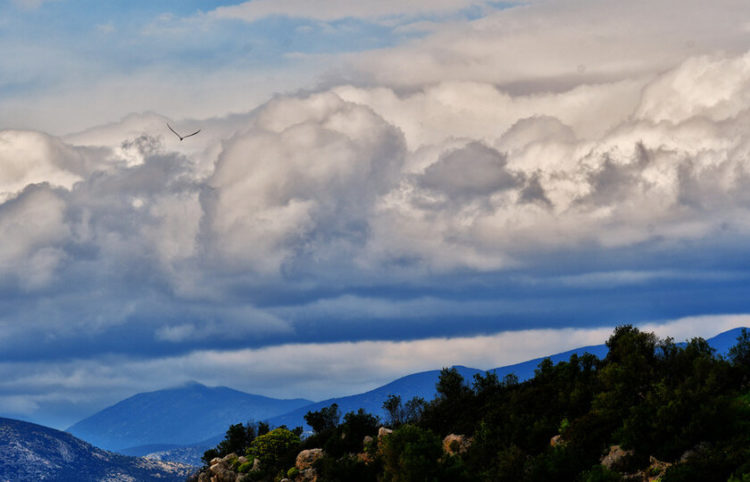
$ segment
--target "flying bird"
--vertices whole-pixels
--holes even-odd
[[[167,123],[168,128],[180,139],[180,141],[184,140],[185,138],[193,136],[197,134],[202,130],[200,129],[190,134],[183,136],[182,136],[178,133]]]

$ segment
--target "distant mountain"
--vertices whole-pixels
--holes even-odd
[[[440,370],[432,370],[409,375],[367,392],[349,396],[329,399],[299,408],[289,413],[274,417],[269,420],[272,426],[285,425],[289,427],[302,426],[309,429],[304,420],[304,415],[309,411],[313,411],[337,403],[342,414],[362,408],[366,411],[382,418],[386,415],[381,405],[390,394],[400,395],[404,403],[416,395],[428,400],[434,399],[436,392],[435,388],[439,377]],[[515,374],[521,382],[534,377],[534,371],[545,357],[540,357],[520,363],[491,369],[487,372],[493,372],[501,379],[508,374]],[[716,351],[717,355],[726,356],[730,348],[736,344],[737,338],[741,332],[741,328],[735,328],[706,340]],[[573,354],[580,356],[587,353],[603,358],[608,354],[608,347],[604,344],[579,348],[548,356],[554,364],[569,360]],[[459,372],[470,385],[474,375],[485,371],[461,366],[456,366]]]
[[[417,395],[429,401],[435,397],[440,370],[432,370],[405,376],[368,392],[316,402],[301,400],[280,401],[234,391],[227,388],[208,388],[198,384],[180,388],[136,395],[74,425],[69,431],[102,446],[131,455],[148,456],[156,459],[198,464],[203,451],[214,446],[220,441],[229,425],[253,419],[267,421],[273,426],[285,425],[291,428],[301,426],[308,428],[304,420],[304,414],[337,403],[342,414],[361,408],[384,419],[383,403],[390,394],[400,395],[404,403]],[[530,378],[545,356],[520,363],[491,369],[500,379],[509,374],[515,374],[521,382]],[[734,345],[742,329],[738,328],[720,334],[707,340],[719,355],[726,356],[730,347]],[[605,344],[579,348],[548,356],[555,363],[569,360],[571,355],[589,353],[603,359],[608,351]],[[237,401],[239,395],[261,399],[270,404],[270,412],[240,405]],[[486,371],[468,367],[455,367],[469,384],[475,375]],[[211,394],[212,400],[189,404],[190,410],[180,408],[186,397],[207,397],[207,393]],[[229,410],[209,407],[232,407],[231,414],[227,416]]]
[[[174,444],[182,446],[206,440],[219,434],[223,434],[230,424],[243,423],[252,420],[264,420],[312,403],[306,399],[283,400],[249,394],[224,387],[208,387],[194,382],[180,387],[139,394],[133,396],[103,410],[71,426],[67,431],[95,445],[110,450],[121,450],[137,446]]]
[[[415,396],[420,396],[430,400],[435,395],[435,386],[441,370],[433,370],[409,375],[401,378],[373,390],[360,394],[329,399],[304,406],[288,413],[269,419],[269,423],[273,426],[285,425],[291,428],[293,427],[302,426],[309,430],[304,420],[304,415],[310,411],[315,411],[335,403],[337,404],[342,415],[351,411],[356,411],[361,408],[374,415],[383,416],[382,404],[390,394],[400,395],[404,403]],[[476,373],[483,373],[482,370],[460,366],[455,366],[465,379],[471,379]]]
[[[99,449],[65,432],[22,421],[0,418],[0,482],[47,481],[72,482],[107,481],[139,481],[182,482],[196,467],[143,459],[116,454]]]
[[[382,407],[384,401],[392,394],[399,395],[404,403],[417,395],[429,401],[436,396],[436,386],[441,370],[432,370],[406,376],[375,389],[361,394],[329,399],[299,408],[289,413],[270,418],[269,423],[274,426],[283,425],[290,427],[302,426],[309,429],[304,420],[304,415],[309,411],[315,411],[336,403],[342,415],[360,408],[383,419],[386,414]],[[501,380],[505,375],[513,373],[522,381],[529,379],[534,375],[534,370],[544,358],[538,358],[521,363],[488,370],[496,373]],[[581,348],[549,356],[554,363],[569,359],[572,354],[590,353],[599,357],[605,356],[607,352],[606,345],[599,345]],[[463,377],[471,385],[474,375],[479,374],[485,374],[484,370],[460,366],[454,366]]]

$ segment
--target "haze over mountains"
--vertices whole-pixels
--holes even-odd
[[[405,401],[417,396],[430,400],[436,395],[435,386],[441,370],[432,370],[409,375],[367,392],[315,402],[303,399],[281,400],[244,393],[224,387],[211,388],[195,383],[169,389],[135,395],[95,414],[70,427],[70,432],[97,445],[131,455],[152,455],[158,458],[198,464],[203,450],[212,447],[219,441],[230,424],[254,421],[267,421],[273,426],[285,425],[289,427],[305,426],[304,414],[337,403],[342,414],[362,408],[370,413],[384,418],[383,401],[391,394],[399,395]],[[521,363],[492,369],[500,378],[512,373],[522,381],[532,377],[542,357]],[[707,340],[717,353],[724,356],[735,343],[741,328],[737,328],[720,334]],[[590,353],[602,358],[608,353],[605,344],[579,348],[550,356],[554,363],[569,359],[572,354]],[[479,369],[457,366],[459,372],[469,384],[475,374],[485,372]]]

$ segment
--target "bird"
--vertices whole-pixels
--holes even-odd
[[[180,139],[180,141],[184,140],[185,138],[193,136],[197,134],[202,130],[200,129],[190,134],[183,136],[182,136],[178,133],[167,123],[168,128]]]

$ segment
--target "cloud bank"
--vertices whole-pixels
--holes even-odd
[[[53,402],[72,413],[85,402],[73,392],[83,383],[92,401],[114,396],[109,383],[135,391],[162,387],[165,378],[221,382],[214,373],[246,367],[248,390],[282,396],[271,383],[283,377],[296,392],[282,395],[323,397],[351,377],[351,387],[370,387],[398,374],[453,363],[490,367],[603,339],[616,323],[690,318],[671,336],[710,335],[746,320],[708,315],[750,313],[747,297],[750,199],[744,188],[749,178],[750,54],[743,51],[745,3],[724,0],[724,10],[694,2],[680,3],[683,20],[667,27],[655,12],[673,12],[675,2],[636,2],[607,13],[615,2],[533,2],[501,11],[488,11],[478,20],[450,22],[433,34],[358,56],[340,55],[348,71],[309,91],[278,95],[245,113],[169,121],[181,128],[201,128],[201,134],[181,143],[167,129],[164,115],[146,112],[63,137],[20,129],[0,131],[0,348],[7,377],[0,412],[50,413]],[[360,6],[345,15],[369,17],[413,14],[386,4]],[[255,16],[305,14],[304,9],[274,10],[262,1],[232,7]],[[308,367],[329,367],[330,380],[311,378]],[[351,371],[334,368],[356,357]],[[463,2],[445,2],[446,8],[462,8]]]

